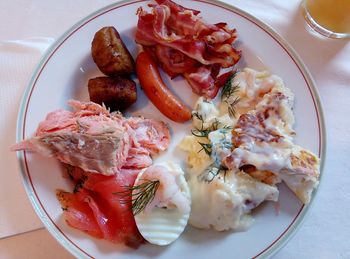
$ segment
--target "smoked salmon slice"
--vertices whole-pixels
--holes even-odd
[[[133,117],[125,118],[118,112],[111,113],[103,106],[90,102],[81,102],[72,100],[67,103],[72,107],[74,111],[69,111],[61,109],[49,113],[39,125],[34,136],[14,145],[11,149],[15,151],[25,150],[39,153],[45,156],[52,156],[64,163],[67,170],[68,177],[74,185],[72,192],[57,190],[56,195],[62,207],[65,220],[69,226],[80,230],[94,237],[108,240],[115,243],[122,243],[130,247],[137,248],[144,240],[138,231],[132,210],[131,200],[125,199],[128,194],[129,187],[133,186],[136,177],[140,170],[153,164],[152,156],[168,148],[170,141],[170,134],[168,126],[163,122],[151,119],[147,119],[140,117]],[[117,193],[124,193],[122,197]]]

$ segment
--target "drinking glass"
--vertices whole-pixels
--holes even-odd
[[[334,38],[350,38],[350,0],[303,0],[302,4],[302,8],[304,16],[309,26],[319,33],[327,37]]]

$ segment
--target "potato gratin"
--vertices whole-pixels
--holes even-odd
[[[266,200],[277,201],[279,192],[276,184],[283,182],[292,190],[303,203],[309,203],[313,189],[318,185],[320,161],[317,156],[305,149],[293,143],[294,131],[293,132],[294,116],[292,110],[294,99],[293,93],[286,87],[278,76],[248,68],[238,73],[223,87],[220,105],[216,106],[213,102],[200,97],[196,104],[193,113],[193,126],[192,135],[186,136],[180,144],[181,149],[188,152],[188,168],[189,182],[192,198],[192,207],[189,221],[193,226],[201,228],[208,228],[212,227],[217,230],[243,229],[249,226],[252,221],[250,211]]]

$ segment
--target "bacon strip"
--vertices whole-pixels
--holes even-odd
[[[137,43],[142,45],[155,56],[158,63],[172,78],[180,74],[184,75],[195,93],[210,98],[215,97],[218,85],[215,84],[218,73],[212,73],[218,68],[227,68],[232,66],[238,62],[240,58],[240,51],[237,51],[232,45],[237,37],[236,30],[230,30],[225,23],[210,24],[205,22],[199,15],[200,11],[186,8],[169,0],[157,0],[158,5],[149,5],[152,9],[150,13],[140,8],[137,13],[139,17],[135,38]]]

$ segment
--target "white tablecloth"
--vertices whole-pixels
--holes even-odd
[[[305,221],[293,238],[274,258],[350,258],[350,174],[346,169],[350,164],[349,153],[350,145],[350,104],[350,40],[334,40],[316,36],[308,30],[301,14],[299,5],[300,1],[284,1],[276,0],[254,1],[224,0],[250,13],[270,25],[284,37],[299,54],[315,79],[323,103],[328,134],[327,156],[323,179],[316,199]],[[45,258],[49,254],[56,258],[68,257],[68,253],[54,241],[45,230],[33,231],[26,234],[22,233],[43,227],[27,200],[23,187],[15,155],[8,152],[8,146],[15,141],[15,128],[19,99],[34,66],[39,59],[43,50],[51,42],[51,38],[57,38],[74,23],[95,10],[112,2],[105,0],[46,1],[42,0],[2,0],[0,5],[0,106],[2,114],[0,121],[1,175],[0,188],[0,239],[0,258]],[[27,40],[24,44],[17,40]],[[14,237],[8,236],[21,234]]]

